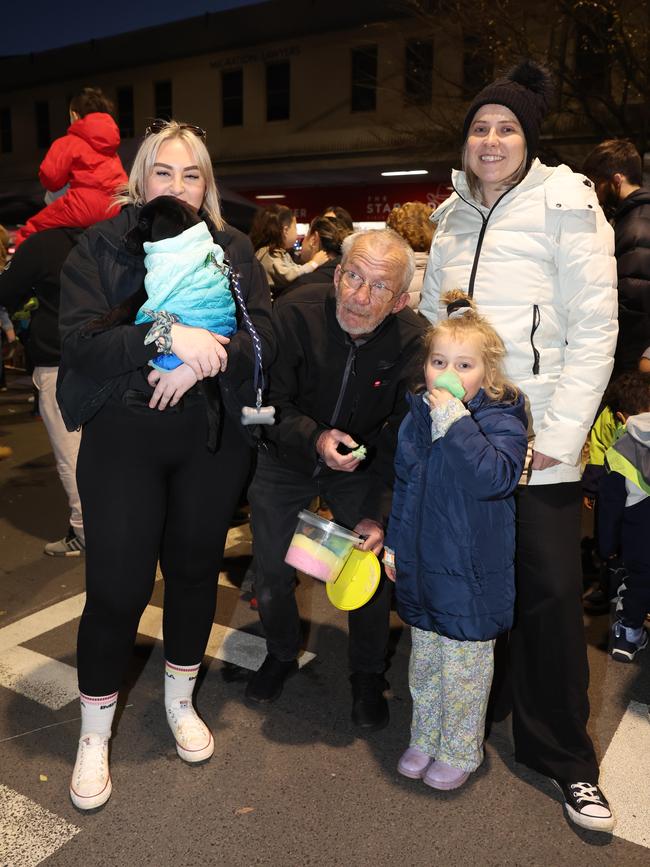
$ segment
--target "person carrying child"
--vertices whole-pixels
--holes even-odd
[[[612,642],[611,655],[614,660],[627,663],[632,662],[636,654],[648,645],[648,634],[643,625],[646,615],[650,610],[650,549],[647,542],[648,529],[650,525],[650,372],[638,372],[625,373],[611,384],[605,394],[605,402],[613,414],[626,427],[605,453],[605,473],[600,480],[599,490],[598,543],[601,556],[607,561],[621,557],[626,569],[625,579],[619,590],[616,619],[612,627]]]
[[[15,237],[16,249],[30,234],[47,229],[66,227],[85,228],[115,215],[120,208],[112,201],[116,191],[128,181],[117,150],[120,144],[120,132],[112,116],[113,105],[99,88],[86,87],[71,99],[69,110],[71,124],[65,135],[55,140],[50,147],[40,167],[39,180],[49,194],[65,191],[56,197],[46,196],[47,205],[20,228]]]
[[[441,297],[449,316],[431,327],[425,336],[424,387],[409,395],[410,411],[401,426],[395,461],[395,485],[384,558],[387,575],[396,582],[397,612],[413,628],[409,678],[413,704],[410,746],[399,759],[398,772],[440,790],[458,789],[482,763],[485,718],[493,671],[494,639],[512,625],[514,602],[515,511],[513,495],[523,470],[527,446],[527,422],[523,395],[505,379],[501,364],[506,351],[500,337],[460,290],[452,290]]]

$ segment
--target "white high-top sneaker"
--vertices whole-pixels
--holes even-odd
[[[214,742],[212,734],[208,728],[198,715],[193,706],[191,698],[179,698],[172,701],[166,708],[168,723],[175,738],[178,755],[185,761],[191,763],[201,762],[210,758],[214,751]]]

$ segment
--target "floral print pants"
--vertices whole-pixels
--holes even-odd
[[[413,710],[410,745],[440,761],[445,762],[460,770],[471,772],[478,768],[483,759],[484,725],[494,666],[494,640],[482,641],[458,641],[412,627],[412,648],[409,666],[409,684],[413,702]]]

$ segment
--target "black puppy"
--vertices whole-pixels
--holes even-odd
[[[203,220],[192,206],[173,196],[159,196],[144,205],[138,214],[138,222],[125,236],[126,250],[135,255],[143,254],[143,242],[157,241],[177,236]],[[148,299],[144,284],[132,295],[102,316],[87,323],[84,327],[84,333],[94,335],[119,325],[133,323],[138,311]]]

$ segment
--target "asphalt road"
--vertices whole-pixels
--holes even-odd
[[[198,689],[197,705],[216,736],[213,760],[198,768],[185,765],[176,755],[162,705],[163,657],[159,635],[161,587],[158,582],[143,621],[128,679],[121,694],[112,751],[113,795],[104,810],[83,816],[69,802],[68,787],[78,734],[78,708],[74,675],[76,630],[83,599],[84,559],[54,559],[42,555],[43,543],[63,536],[67,526],[66,505],[42,423],[30,414],[27,383],[10,376],[10,391],[0,395],[0,442],[13,447],[14,456],[0,465],[0,866],[25,867],[43,863],[55,867],[145,865],[246,865],[380,867],[387,865],[615,865],[622,867],[650,864],[650,651],[628,667],[611,661],[604,647],[608,617],[585,618],[591,668],[591,733],[603,763],[603,783],[620,819],[613,837],[582,831],[568,823],[552,783],[513,761],[508,721],[495,725],[487,742],[485,763],[459,792],[439,793],[397,775],[396,762],[408,742],[410,707],[407,679],[409,636],[395,615],[389,672],[391,723],[384,731],[360,738],[349,723],[350,697],[347,677],[345,616],[330,605],[320,583],[304,577],[297,590],[309,654],[299,674],[289,681],[281,698],[265,712],[248,706],[243,697],[245,677],[264,655],[259,621],[238,589],[251,552],[247,526],[231,533],[207,664]]]

